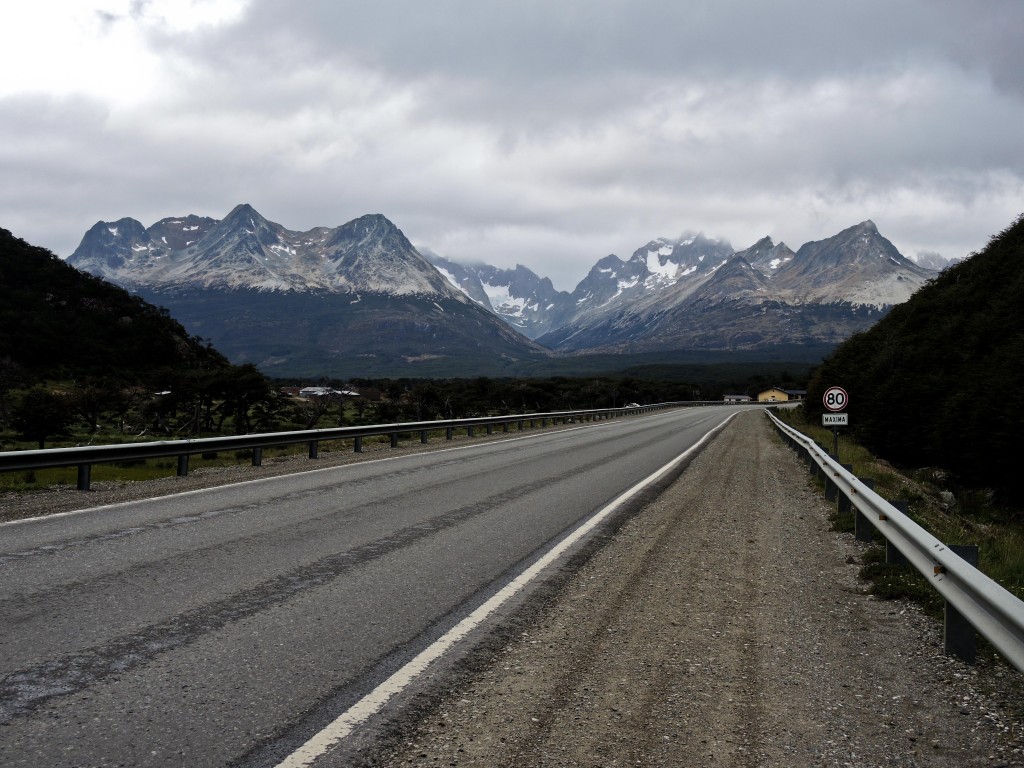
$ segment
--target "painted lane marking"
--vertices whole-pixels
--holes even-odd
[[[722,429],[738,414],[734,413],[709,431],[696,443],[681,454],[621,494],[569,534],[537,561],[420,653],[278,764],[275,768],[307,768],[371,717],[383,709],[387,702],[400,693],[416,678],[428,669],[430,665],[484,622],[495,611],[525,588],[532,581],[626,502],[679,465]]]

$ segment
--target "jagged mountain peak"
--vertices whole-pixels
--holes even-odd
[[[250,203],[240,203],[235,206],[225,217],[222,221],[226,223],[245,217],[263,218]]]
[[[397,248],[401,250],[415,253],[418,258],[423,258],[405,236],[401,230],[382,214],[367,214],[359,217],[335,228],[328,242],[329,246],[336,246],[349,247],[371,243],[376,246]]]
[[[294,232],[262,216],[250,203],[237,204],[222,221],[193,215],[160,221],[147,230],[134,220],[95,224],[68,260],[73,265],[102,276],[117,284],[161,290],[193,287],[285,291],[369,292],[400,295],[420,294],[465,300],[416,250],[400,230],[382,214],[368,214],[333,229],[321,227],[305,232]]]
[[[532,339],[550,330],[559,323],[571,301],[568,293],[556,290],[548,277],[542,278],[522,264],[517,264],[514,269],[502,269],[479,262],[455,263],[427,249],[422,249],[423,255],[455,286],[474,302],[495,314],[522,334]]]
[[[795,253],[782,242],[775,244],[771,236],[765,236],[749,248],[743,251],[737,252],[736,256],[741,256],[752,266],[768,276],[772,276],[782,267],[794,259]]]
[[[707,237],[703,231],[697,231],[687,230],[676,239],[673,244],[678,245],[713,244],[718,244],[723,242],[720,238]]]
[[[864,261],[886,260],[897,266],[917,269],[916,265],[903,257],[891,242],[880,234],[874,223],[869,220],[848,228],[829,238],[822,240],[805,243],[797,252],[793,267],[798,267],[811,261],[836,267]]]
[[[767,293],[767,281],[764,275],[741,255],[735,255],[712,273],[709,277],[693,294],[690,300],[693,306],[697,308],[706,305],[729,301],[746,300]]]
[[[97,222],[85,234],[77,251],[83,270],[105,277],[117,272],[134,258],[133,245],[148,241],[149,237],[143,225],[133,218],[126,217],[112,222]]]
[[[777,288],[787,291],[787,296],[798,301],[837,302],[884,307],[904,302],[935,273],[920,267],[904,257],[889,240],[882,236],[873,221],[867,220],[823,240],[805,243],[796,253],[793,260],[779,270],[773,281]]]
[[[229,233],[247,234],[258,237],[273,233],[277,226],[264,217],[248,203],[235,206],[217,225],[218,234],[223,237]]]

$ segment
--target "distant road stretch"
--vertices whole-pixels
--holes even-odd
[[[592,514],[695,444],[740,408],[718,407],[686,409],[482,444],[373,461],[0,526],[0,766],[240,766],[277,765],[512,580]]]

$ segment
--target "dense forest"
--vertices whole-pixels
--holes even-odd
[[[51,379],[85,375],[116,377],[129,370],[135,376],[149,377],[163,369],[226,367],[227,360],[200,340],[192,337],[164,311],[102,280],[72,268],[46,249],[35,247],[0,228],[0,358],[20,367],[29,374],[42,374]]]
[[[1020,446],[1024,431],[1020,399],[1024,389],[1024,216],[992,239],[984,250],[947,269],[870,329],[849,339],[817,368],[808,389],[807,410],[812,418],[822,411],[821,396],[829,386],[843,386],[849,394],[850,429],[855,437],[878,455],[904,467],[937,467],[947,470],[964,486],[993,489],[1005,502],[1024,503],[1019,465]]]
[[[146,424],[160,424],[167,412],[185,406],[194,417],[192,431],[198,431],[200,419],[223,421],[230,415],[233,429],[245,431],[252,426],[252,406],[269,400],[273,393],[270,382],[252,366],[234,366],[202,339],[193,337],[164,311],[113,285],[72,268],[48,250],[31,245],[0,228],[0,428],[10,427],[42,447],[47,437],[60,437],[78,421],[97,431],[101,420],[125,423],[133,412],[131,429],[146,430]]]

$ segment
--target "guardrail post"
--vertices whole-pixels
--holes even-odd
[[[886,563],[895,566],[906,566],[911,565],[909,561],[893,544],[886,536]],[[896,509],[905,515],[909,514],[909,502],[905,500],[895,500],[890,502]]]
[[[508,423],[507,421],[502,423],[502,432],[504,433],[508,433],[509,431],[509,421]]]
[[[318,441],[309,441],[308,446],[308,459],[314,459],[318,458]]]
[[[467,437],[474,437],[474,427],[472,426],[468,426],[467,429]]]
[[[177,462],[177,476],[184,477],[188,475],[189,461],[189,454],[179,454]]]
[[[252,466],[256,467],[261,466],[262,462],[262,447],[254,447],[252,450]]]
[[[826,471],[825,478],[825,499],[828,501],[835,501],[838,496],[838,486],[830,475]]]
[[[486,426],[486,434],[489,435],[493,435],[494,430],[493,428],[493,424],[488,423]]]
[[[524,430],[524,420],[520,419],[519,421],[518,419],[518,431],[521,431],[520,432]]]
[[[420,430],[420,440],[422,444],[427,444],[429,441],[428,434],[428,430]]]
[[[840,514],[844,514],[850,512],[852,508],[852,503],[850,498],[846,492],[840,491],[838,498],[837,512]],[[852,465],[844,464],[842,466],[846,471],[852,471]]]
[[[86,463],[78,465],[77,484],[77,490],[82,491],[86,491],[90,490],[91,472],[91,464]]]
[[[541,426],[542,428],[546,428],[547,426],[547,421],[549,421],[545,418],[544,418],[542,419],[541,420]]]
[[[390,446],[393,448],[397,448],[399,443],[399,437],[397,432],[391,432],[390,435]]]
[[[446,440],[450,441],[453,440],[453,435],[454,431],[452,427],[448,427],[447,429],[446,427]]]
[[[973,664],[976,659],[976,630],[953,605],[946,600],[944,614],[944,650],[947,655],[953,655],[968,663]],[[979,552],[977,545],[948,545],[949,549],[975,568],[978,566]]]
[[[820,478],[827,482],[827,472],[817,461],[813,461],[812,470],[816,478]],[[827,450],[821,444],[816,442],[816,444],[824,453],[828,454]]]
[[[363,451],[362,440],[362,436],[354,436],[354,453],[362,453]]]
[[[869,542],[872,540],[873,527],[867,518],[858,510],[854,509],[855,520],[854,521],[855,537],[858,541]],[[874,479],[858,478],[868,489],[874,489]]]

